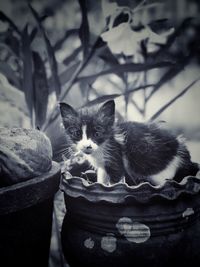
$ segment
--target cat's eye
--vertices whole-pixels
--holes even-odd
[[[81,137],[81,132],[82,131],[78,130],[73,133],[74,137],[78,137],[77,138]]]
[[[102,132],[96,132],[98,131],[94,132],[94,137],[101,137],[102,136]]]
[[[102,137],[104,130],[102,126],[96,126],[95,125],[94,130],[93,136],[97,138],[98,138]]]
[[[72,136],[77,138],[81,137],[81,132],[78,128],[74,127],[70,127],[69,126],[68,131]]]

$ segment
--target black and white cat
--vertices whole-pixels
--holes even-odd
[[[180,179],[187,175],[195,175],[198,170],[197,164],[191,162],[190,155],[183,141],[175,136],[165,129],[160,128],[157,124],[150,123],[126,122],[115,124],[115,102],[112,100],[105,103],[99,108],[84,108],[77,111],[72,107],[65,103],[60,103],[60,110],[66,134],[70,154],[74,154],[83,153],[88,161],[97,172],[97,181],[107,185],[123,181],[124,176],[128,184],[138,184],[141,182],[148,181],[155,185],[162,184],[168,179]]]

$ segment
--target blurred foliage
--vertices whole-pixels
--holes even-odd
[[[56,123],[59,119],[59,112],[58,103],[64,101],[68,102],[77,107],[95,105],[114,98],[123,97],[125,102],[125,115],[129,104],[133,105],[139,113],[145,116],[148,102],[163,85],[178,75],[191,62],[200,63],[200,20],[198,15],[199,1],[150,1],[122,1],[110,2],[105,0],[99,1],[86,0],[68,1],[42,1],[36,0],[28,1],[11,0],[1,4],[0,19],[0,71],[16,89],[24,92],[32,127],[37,127],[49,134],[55,147],[58,147],[58,136]],[[183,88],[182,92],[168,102],[150,118],[155,119],[159,117],[161,113],[191,88],[198,78],[185,88]],[[135,92],[142,91],[142,104],[137,102],[134,98]],[[150,77],[153,69],[159,70],[152,84]],[[97,83],[101,83],[102,91],[97,88]],[[111,87],[116,89],[110,91]]]
[[[168,82],[175,78],[191,63],[196,64],[199,68],[200,58],[200,0],[162,0],[158,1],[126,0],[101,1],[85,0],[1,0],[0,5],[0,102],[1,113],[4,114],[2,122],[9,127],[12,119],[19,124],[22,114],[29,119],[32,127],[41,129],[51,138],[55,160],[62,160],[61,154],[66,148],[59,112],[58,103],[65,101],[76,107],[94,106],[110,99],[123,99],[124,103],[122,112],[117,114],[118,120],[123,120],[127,113],[129,106],[133,106],[141,116],[146,117],[148,103]],[[158,119],[162,113],[192,88],[199,78],[181,88],[178,94],[168,101],[151,116],[152,120]],[[63,260],[61,251],[58,257],[57,252],[58,243],[55,251],[51,250],[53,265],[66,266]],[[136,93],[140,93],[141,101],[136,98]],[[11,106],[10,113],[8,117],[8,102]],[[22,94],[24,94],[26,103],[22,103]],[[53,229],[54,233],[59,227],[55,226]],[[55,208],[56,218],[58,213]]]

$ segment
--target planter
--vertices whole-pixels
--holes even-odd
[[[48,263],[52,222],[53,200],[55,194],[59,187],[60,179],[60,166],[53,161],[51,170],[43,175],[37,177],[27,181],[6,187],[0,188],[0,258],[2,266],[6,267],[9,266],[24,266],[33,267],[40,266],[47,267]]]
[[[63,222],[61,236],[64,255],[70,267],[80,266],[89,267],[131,267],[135,266],[168,267],[175,263],[178,266],[200,266],[200,178],[190,176],[184,178],[182,182],[169,181],[162,187],[156,187],[146,183],[136,186],[131,187],[124,184],[118,184],[108,187],[101,185],[97,183],[91,184],[81,178],[76,177],[67,179],[63,178],[61,188],[64,192],[65,200],[67,211]]]

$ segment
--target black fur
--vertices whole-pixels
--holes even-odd
[[[99,108],[83,109],[76,111],[69,105],[64,103],[60,103],[60,108],[66,133],[68,137],[69,143],[73,144],[72,146],[82,138],[82,124],[87,125],[87,137],[92,139],[98,146],[106,145],[104,156],[105,160],[104,167],[110,178],[113,183],[120,181],[121,177],[125,175],[126,177],[126,181],[130,184],[136,184],[142,181],[147,181],[151,175],[157,174],[166,168],[168,164],[172,161],[175,156],[180,156],[182,164],[178,169],[174,178],[179,181],[185,176],[190,174],[195,175],[199,167],[191,162],[190,155],[185,145],[181,142],[170,132],[157,126],[156,124],[152,123],[123,122],[115,125],[114,120],[115,105],[114,101],[108,101]],[[125,136],[121,143],[115,136],[118,135]],[[123,162],[126,157],[127,163]]]
[[[121,148],[125,156],[127,157],[129,166],[129,173],[126,175],[130,185],[131,180],[137,183],[148,180],[150,176],[158,173],[165,169],[175,156],[180,156],[182,162],[180,167],[178,168],[174,178],[175,180],[180,181],[187,175],[195,175],[198,170],[198,165],[191,162],[190,155],[185,145],[176,138],[172,133],[165,129],[160,128],[157,124],[153,123],[124,122],[117,125],[116,129],[116,133],[125,134],[125,138],[124,143]]]
[[[124,145],[122,145],[122,149],[127,157],[131,168],[134,174],[141,174],[142,176],[146,176],[150,175],[155,174],[163,170],[177,153],[179,144],[175,137],[167,131],[159,129],[156,125],[152,124],[148,124],[133,122],[125,122],[118,125],[118,132],[125,133],[125,138]]]

